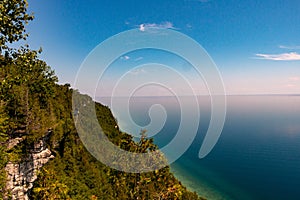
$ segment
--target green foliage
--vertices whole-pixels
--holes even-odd
[[[0,100],[0,143],[1,143],[5,142],[8,138],[7,133],[8,128],[8,124],[9,116],[8,118],[7,114],[4,109],[5,107],[4,101]]]
[[[73,123],[69,123],[69,128],[63,129],[58,129],[54,130],[53,136],[62,135],[59,142],[52,142],[57,145],[53,149],[56,153],[56,159],[49,163],[44,168],[48,173],[41,173],[35,185],[35,189],[32,194],[34,199],[41,199],[45,194],[50,195],[48,198],[53,198],[54,193],[49,191],[56,189],[53,185],[61,183],[68,188],[67,196],[63,199],[148,199],[200,199],[197,195],[188,191],[170,172],[168,167],[148,173],[137,173],[137,174],[121,172],[110,168],[97,161],[85,148],[80,140]],[[137,152],[144,152],[157,149],[152,140],[146,139],[144,130],[140,133],[144,135],[139,142],[133,142],[131,136],[116,129],[116,121],[108,107],[95,103],[98,119],[106,134],[115,144],[127,150]],[[91,100],[90,97],[82,96],[86,100]],[[69,100],[63,104],[68,105]],[[57,133],[57,131],[63,131],[63,133]],[[45,177],[49,177],[49,173],[51,178],[45,179]],[[71,117],[70,111],[65,112],[70,113],[69,117]],[[57,191],[55,195],[59,195]],[[68,121],[67,117],[65,120]]]
[[[8,129],[8,121],[9,119],[4,110],[4,104],[2,100],[0,102],[0,191],[3,190],[4,186],[5,186],[6,174],[4,168],[8,160],[7,155],[6,149],[5,145],[2,144],[6,141],[7,141],[8,137],[7,133]],[[1,199],[1,195],[0,197]]]
[[[21,39],[26,39],[27,35],[25,32],[25,26],[28,22],[29,21],[33,19],[32,15],[27,14],[27,1],[25,0],[1,0],[0,3],[0,53],[2,49],[7,49],[7,42],[11,43],[15,41],[17,41]]]
[[[46,63],[38,58],[40,51],[29,50],[28,46],[22,47],[18,50],[8,48],[6,44],[28,37],[25,33],[25,24],[34,18],[26,13],[27,5],[26,0],[0,0],[0,110],[0,188],[1,194],[5,193],[4,188],[6,176],[4,168],[7,162],[21,162],[24,157],[28,156],[28,146],[43,137],[50,129],[52,133],[48,147],[54,154],[56,158],[47,163],[40,172],[31,194],[31,199],[155,199],[200,199],[197,195],[188,191],[170,172],[169,167],[147,173],[139,173],[135,174],[122,172],[110,168],[97,161],[85,148],[76,131],[72,111],[72,96],[73,92],[69,84],[63,85],[56,84],[57,78],[54,73]],[[93,101],[90,97],[77,93],[84,102],[95,103],[97,118],[104,132],[111,142],[125,150],[133,152],[145,152],[157,150],[157,146],[150,140],[145,137],[146,131],[141,131],[142,137],[139,142],[134,142],[129,134],[121,132],[117,127],[117,123],[109,108]],[[21,137],[25,140],[11,149],[7,148],[8,139]],[[164,156],[157,156],[156,162],[165,162]],[[4,49],[5,55],[2,55]]]
[[[68,188],[66,185],[54,179],[55,177],[54,171],[49,171],[45,169],[41,169],[43,170],[40,173],[40,177],[41,187],[36,187],[32,190],[38,195],[36,195],[36,199],[46,199],[50,200],[61,199],[70,199],[69,195],[68,194],[69,189]]]
[[[0,76],[1,86],[0,95],[6,104],[5,108],[10,118],[10,128],[15,132],[18,130],[25,129],[25,134],[29,134],[30,129],[31,140],[35,140],[43,135],[45,131],[55,123],[53,118],[48,119],[49,114],[53,116],[51,111],[51,104],[50,100],[55,94],[55,83],[57,79],[50,67],[43,61],[38,59],[38,52],[22,47],[17,51],[12,53],[10,58],[2,58],[2,65],[0,69]]]

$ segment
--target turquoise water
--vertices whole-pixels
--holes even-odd
[[[188,150],[175,162],[170,166],[175,175],[190,189],[209,199],[236,199],[241,200],[253,199],[257,200],[264,199],[299,199],[300,193],[300,96],[228,96],[227,114],[224,129],[218,142],[210,154],[203,159],[198,159],[198,153],[209,124],[210,114],[210,102],[208,97],[199,97],[200,113],[201,116],[197,136]],[[165,124],[161,130],[154,137],[156,143],[161,147],[165,146],[175,135],[180,123],[180,109],[179,104],[176,98],[168,97],[137,97],[130,100],[130,110],[132,118],[135,122],[142,126],[146,125],[151,122],[148,113],[149,108],[154,104],[161,104],[165,109],[167,116]],[[120,123],[120,128],[124,127],[127,131],[138,132],[138,128],[128,126],[129,122],[124,119],[120,119],[123,114],[117,111],[113,111],[115,115]],[[187,103],[189,97],[185,97]],[[119,103],[123,100],[121,97]],[[190,133],[186,133],[187,137]]]

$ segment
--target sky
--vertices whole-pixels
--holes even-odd
[[[146,31],[150,28],[164,28],[182,33],[199,43],[206,51],[217,67],[223,80],[226,94],[300,94],[300,0],[163,0],[63,0],[28,0],[29,6],[29,11],[34,13],[35,19],[27,25],[27,30],[29,37],[26,42],[35,50],[42,46],[43,52],[41,58],[47,62],[55,71],[61,83],[69,83],[74,87],[78,70],[88,55],[97,45],[111,37],[124,31],[136,29],[142,32]],[[137,89],[136,93],[140,95],[162,95],[171,94],[174,88],[177,88],[180,94],[185,95],[185,90],[182,86],[181,81],[176,81],[176,76],[169,76],[168,68],[161,69],[163,65],[173,68],[189,81],[193,91],[197,94],[205,94],[207,90],[201,76],[195,74],[191,65],[180,57],[169,52],[152,49],[143,49],[127,53],[118,57],[111,65],[99,82],[95,96],[108,96],[124,73],[129,76],[119,86],[120,95],[128,94],[127,88],[139,83],[145,77],[155,77],[155,81],[166,80],[170,82],[166,87],[152,85]],[[86,84],[80,88],[81,92],[90,94],[94,92],[95,85]],[[130,78],[138,75],[139,79]],[[101,55],[97,62],[101,62]]]

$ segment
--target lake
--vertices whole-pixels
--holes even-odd
[[[234,199],[241,200],[253,199],[257,200],[264,199],[300,199],[300,96],[294,95],[286,96],[281,95],[259,96],[227,96],[227,111],[225,124],[221,135],[213,150],[203,160],[197,157],[209,124],[211,107],[209,96],[198,96],[200,112],[199,128],[192,144],[184,154],[175,162],[171,165],[171,169],[179,180],[190,189],[209,199]],[[121,109],[112,109],[115,116],[118,120],[121,129],[137,135],[141,128],[133,126],[128,118],[123,118],[128,106],[133,121],[141,126],[145,126],[151,122],[148,112],[152,104],[159,104],[164,107],[167,116],[163,127],[153,136],[156,144],[161,148],[170,142],[177,132],[181,119],[180,105],[175,97],[132,97],[127,107],[123,97],[115,100]],[[109,98],[100,98],[100,102],[109,105]],[[188,104],[190,97],[179,97]],[[188,131],[185,136],[189,137]]]

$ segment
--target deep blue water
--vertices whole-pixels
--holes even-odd
[[[209,97],[198,97],[201,115],[197,136],[188,150],[176,162],[171,165],[171,169],[180,180],[191,189],[210,199],[253,199],[257,200],[264,199],[300,199],[300,96],[227,96],[227,113],[224,128],[217,144],[208,156],[203,159],[198,159],[198,153],[209,124],[210,116],[210,104]],[[172,97],[137,97],[130,100],[129,106],[132,118],[137,123],[142,126],[147,125],[150,121],[148,111],[152,104],[160,104],[165,108],[167,115],[166,122],[160,132],[154,136],[155,142],[161,147],[167,144],[174,136],[179,126],[181,114],[178,101]],[[128,125],[128,119],[122,119],[122,111],[112,110],[120,123],[120,127],[132,132],[138,132],[139,128]],[[101,99],[104,103],[108,104],[107,100]],[[184,97],[187,103],[189,97]],[[122,103],[122,98],[116,102]]]

